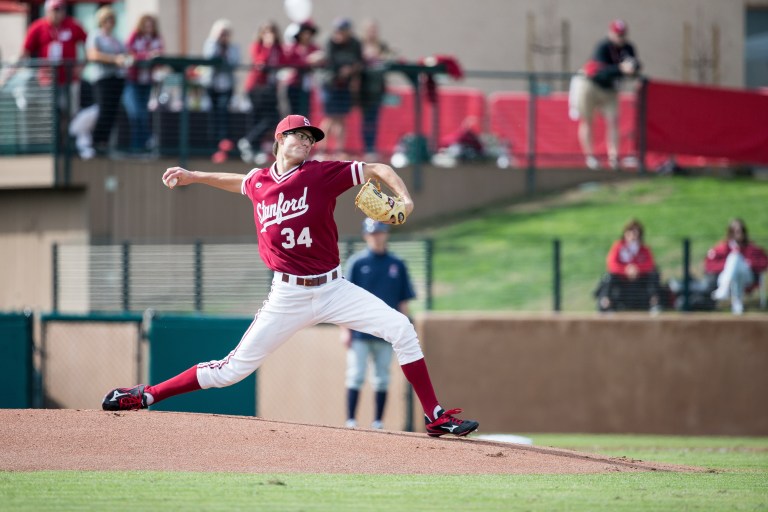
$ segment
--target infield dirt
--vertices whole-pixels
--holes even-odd
[[[153,411],[107,412],[91,410],[0,410],[0,470],[21,471],[56,470],[131,470],[266,473],[442,474],[543,474],[660,471],[694,471],[698,469],[620,458],[614,458],[559,449],[488,441],[476,439],[430,438],[426,434],[358,429],[269,421],[261,418]]]

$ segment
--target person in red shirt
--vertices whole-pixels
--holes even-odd
[[[716,282],[717,287],[712,293],[712,299],[720,301],[730,299],[732,312],[736,314],[742,314],[744,310],[743,302],[744,294],[754,289],[759,281],[759,274],[768,270],[768,257],[764,249],[753,243],[749,239],[747,227],[742,219],[736,218],[729,222],[725,238],[708,251],[705,260],[705,272],[712,283]]]
[[[253,161],[258,165],[264,165],[268,159],[267,153],[261,151],[261,142],[279,120],[277,77],[278,69],[286,63],[286,59],[280,40],[279,30],[275,23],[269,22],[259,28],[257,36],[250,49],[253,65],[246,79],[245,88],[249,95],[252,104],[253,120],[253,125],[246,135],[238,141],[238,148],[244,161]]]
[[[318,30],[315,24],[309,20],[300,24],[298,31],[293,37],[294,43],[286,45],[285,52],[286,62],[291,68],[287,80],[287,93],[291,111],[308,117],[310,109],[310,98],[312,87],[312,69],[320,65],[324,56],[322,50],[315,44],[314,39]]]
[[[136,62],[146,61],[163,54],[164,46],[163,40],[159,32],[158,22],[155,16],[146,13],[140,17],[133,31],[126,42],[126,47],[133,59],[134,65],[129,68],[123,98],[123,102],[130,121],[131,137],[131,150],[136,151],[146,150],[150,144],[151,128],[149,109],[148,105],[153,84],[152,73],[154,69],[145,65],[135,65]]]
[[[80,67],[74,65],[77,58],[78,45],[84,44],[87,38],[87,34],[77,22],[66,14],[66,5],[65,0],[46,0],[45,5],[45,16],[34,21],[28,28],[22,48],[21,60],[32,58],[44,59],[53,64],[62,64],[57,67],[56,82],[61,88],[61,95],[58,99],[59,107],[63,109],[69,101],[70,113],[79,109],[79,75]],[[39,72],[38,77],[40,85],[47,86],[52,85],[53,75],[50,68],[42,67]]]
[[[163,176],[164,183],[171,188],[198,183],[245,196],[253,203],[259,253],[266,266],[275,272],[269,296],[237,346],[222,360],[198,364],[163,383],[113,389],[102,399],[103,410],[141,409],[172,396],[201,389],[226,387],[241,381],[257,369],[267,357],[302,328],[322,323],[329,323],[377,336],[391,343],[404,375],[411,384],[424,410],[427,434],[436,438],[445,434],[464,436],[478,429],[478,422],[454,417],[461,409],[444,410],[437,400],[415,329],[407,317],[368,291],[343,278],[340,265],[338,230],[333,218],[337,196],[371,178],[380,180],[404,200],[406,211],[410,214],[415,206],[403,181],[387,164],[352,161],[318,161],[307,159],[315,143],[326,136],[304,116],[291,114],[279,122],[274,133],[273,154],[277,160],[269,167],[252,169],[248,174],[198,172],[176,167],[168,168]]]
[[[601,311],[616,310],[637,310],[650,309],[655,312],[660,308],[659,297],[659,278],[653,256],[650,248],[644,244],[644,228],[638,220],[632,219],[624,227],[621,238],[612,245],[606,258],[607,273],[598,292],[598,306]]]

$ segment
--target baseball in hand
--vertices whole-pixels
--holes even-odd
[[[177,185],[178,181],[178,179],[174,177],[167,181],[166,184],[168,187],[172,189],[173,188]]]

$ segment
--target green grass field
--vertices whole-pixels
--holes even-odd
[[[636,459],[703,467],[706,471],[695,473],[652,472],[587,475],[508,475],[471,476],[263,474],[124,472],[62,472],[0,473],[0,510],[15,511],[80,510],[104,511],[171,510],[346,511],[443,511],[447,509],[481,511],[659,511],[755,511],[768,510],[768,438],[687,437],[613,435],[585,435],[527,434],[538,446],[554,446]]]
[[[654,177],[610,185],[587,184],[574,191],[479,212],[468,219],[427,230],[435,242],[434,277],[434,309],[439,310],[499,310],[552,311],[552,240],[561,239],[564,311],[595,311],[591,293],[605,269],[605,257],[612,242],[618,238],[624,224],[635,216],[645,225],[647,243],[652,249],[663,279],[682,276],[682,239],[691,238],[691,271],[700,276],[707,249],[724,236],[728,220],[740,216],[746,221],[752,238],[764,247],[768,247],[768,182],[743,179]]]

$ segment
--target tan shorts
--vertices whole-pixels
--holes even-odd
[[[599,109],[605,117],[614,119],[617,117],[618,99],[618,92],[613,90],[607,90],[600,87],[587,78],[583,78],[582,82],[579,86],[576,96],[576,108],[580,119],[591,120],[593,116],[595,109]]]

